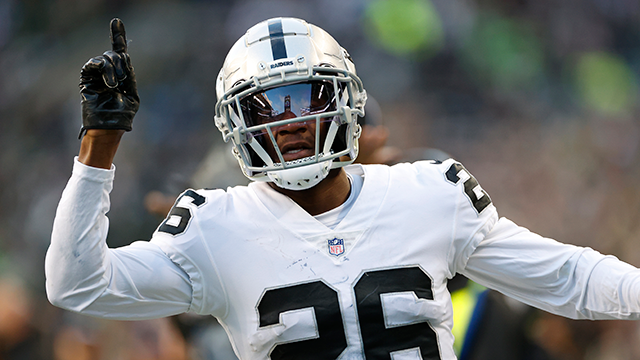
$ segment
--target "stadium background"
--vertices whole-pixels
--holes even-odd
[[[80,108],[77,84],[82,63],[109,48],[108,23],[116,15],[125,22],[142,103],[131,133],[127,133],[115,161],[119,171],[112,197],[110,245],[118,246],[149,237],[160,219],[144,209],[144,199],[151,190],[175,195],[192,182],[207,155],[223,143],[211,120],[215,101],[215,78],[228,48],[254,23],[273,16],[299,16],[328,30],[351,54],[368,91],[380,105],[383,124],[391,130],[388,144],[408,152],[418,148],[440,148],[465,164],[492,197],[501,215],[544,235],[573,244],[589,246],[640,266],[640,123],[638,117],[640,61],[640,2],[636,0],[514,0],[317,0],[309,3],[291,0],[196,1],[0,0],[0,359],[149,359],[214,358],[217,339],[206,332],[218,331],[199,319],[163,320],[136,323],[99,321],[61,311],[48,304],[44,292],[43,258],[48,244],[55,208],[79,147]],[[639,324],[632,322],[574,322],[539,313],[525,332],[555,359],[640,359]]]

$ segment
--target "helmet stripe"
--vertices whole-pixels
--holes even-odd
[[[273,19],[268,22],[270,40],[272,51],[273,59],[275,60],[285,58],[287,58],[287,53],[284,38],[284,36],[281,19]]]

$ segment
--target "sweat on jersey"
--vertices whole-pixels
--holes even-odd
[[[453,160],[395,165],[352,165],[345,168],[351,177],[362,177],[361,190],[342,219],[332,228],[323,224],[286,197],[262,182],[220,190],[186,190],[178,199],[174,207],[149,240],[114,249],[107,248],[109,198],[115,171],[87,167],[76,160],[72,175],[59,203],[45,266],[47,295],[53,304],[69,310],[111,319],[148,319],[188,312],[215,316],[226,330],[239,359],[454,359],[451,299],[446,284],[457,273],[535,307],[573,318],[608,319],[640,319],[640,271],[634,267],[593,250],[560,243],[535,234],[499,216],[488,195],[461,164]]]

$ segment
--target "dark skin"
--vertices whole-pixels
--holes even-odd
[[[317,185],[309,189],[296,191],[283,189],[271,183],[270,184],[273,189],[289,197],[311,215],[317,215],[335,208],[342,204],[348,198],[350,191],[350,183],[344,169],[335,169],[330,171],[329,175]],[[79,161],[86,165],[99,168],[110,169],[118,147],[125,130],[106,130],[90,129],[82,139],[79,155]]]
[[[115,130],[89,129],[82,139],[79,155],[79,161],[84,164],[89,166],[106,169],[110,169],[122,136],[125,131],[123,130]]]

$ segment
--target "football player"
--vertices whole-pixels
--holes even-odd
[[[114,19],[111,24],[112,49],[86,63],[81,72],[83,126],[80,150],[57,211],[46,261],[46,286],[49,299],[54,305],[85,314],[114,319],[148,319],[188,312],[215,316],[223,325],[240,359],[454,359],[452,305],[446,282],[458,273],[528,304],[566,317],[596,319],[640,319],[640,270],[599,252],[546,239],[499,216],[490,198],[466,168],[454,159],[385,165],[351,165],[357,154],[366,93],[350,56],[325,30],[296,18],[272,18],[253,26],[231,47],[216,82],[215,124],[232,147],[242,171],[253,183],[224,190],[185,190],[149,240],[114,249],[107,248],[109,197],[116,171],[112,161],[123,133],[130,130],[139,102],[122,21]]]

